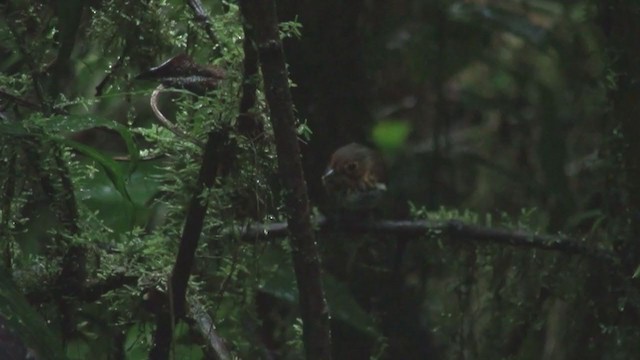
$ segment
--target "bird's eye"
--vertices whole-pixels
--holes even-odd
[[[345,165],[345,170],[350,173],[354,173],[358,168],[358,163],[356,162],[350,162]]]

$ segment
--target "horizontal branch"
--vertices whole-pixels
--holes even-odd
[[[541,235],[521,230],[517,230],[494,228],[465,223],[458,220],[441,221],[419,220],[403,220],[399,221],[387,220],[355,222],[332,222],[322,217],[315,220],[315,227],[321,232],[339,232],[380,235],[389,235],[409,237],[422,237],[426,235],[436,235],[448,237],[455,240],[474,242],[483,242],[558,251],[568,254],[577,254],[614,263],[618,260],[618,256],[612,251],[587,245],[584,241],[560,235]],[[241,232],[243,239],[247,240],[280,238],[288,235],[287,223],[273,223],[271,224],[255,224],[251,225]]]

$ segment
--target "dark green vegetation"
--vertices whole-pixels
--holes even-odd
[[[322,278],[331,316],[332,352],[335,359],[634,359],[640,355],[640,122],[640,6],[634,1],[305,1],[277,1],[302,152],[311,204],[328,211],[320,179],[332,150],[353,140],[379,148],[388,163],[390,200],[380,212],[395,219],[413,220],[412,228],[343,229],[324,227],[315,235],[324,271]],[[266,39],[261,27],[245,26],[237,3],[206,1],[204,10],[193,0],[96,0],[8,1],[0,5],[0,323],[0,357],[23,356],[27,347],[44,359],[255,358],[300,359],[316,339],[304,338],[300,306],[289,239],[245,232],[247,225],[281,223],[296,202],[286,201],[291,182],[276,154],[273,113],[285,112],[262,87],[277,74],[264,65],[270,49],[261,47],[262,68],[252,39]],[[184,74],[149,76],[148,70],[183,52],[193,61]],[[149,101],[158,84],[180,87],[160,93],[156,105],[171,124],[161,124]],[[193,262],[177,253],[189,252],[187,239],[197,246]]]

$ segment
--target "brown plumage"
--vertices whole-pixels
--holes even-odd
[[[372,149],[356,143],[351,143],[336,150],[332,155],[322,180],[326,191],[332,204],[340,208],[350,210],[366,210],[374,208],[386,190],[385,179],[385,170],[383,161],[379,154]]]

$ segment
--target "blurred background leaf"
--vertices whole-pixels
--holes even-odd
[[[62,343],[55,333],[53,333],[45,321],[36,310],[29,305],[26,299],[14,284],[10,277],[4,271],[0,271],[0,313],[2,317],[3,326],[7,327],[16,334],[25,345],[33,350],[35,356],[48,359],[60,360],[65,359],[62,349]]]

